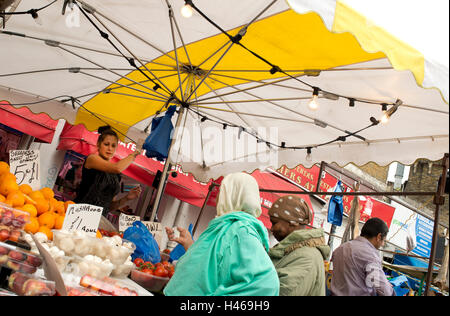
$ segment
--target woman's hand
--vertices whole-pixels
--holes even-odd
[[[131,190],[128,193],[126,197],[128,200],[132,200],[138,198],[142,192],[142,188],[140,186],[136,186],[138,187],[135,187]]]
[[[177,228],[181,235],[177,238],[175,238],[174,230],[168,227],[165,227],[166,231],[167,234],[170,241],[174,241],[182,245],[185,248],[186,252],[189,248],[194,242],[192,238],[192,236],[188,230],[178,227]]]

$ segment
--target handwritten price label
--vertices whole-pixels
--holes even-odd
[[[27,184],[31,186],[33,190],[37,190],[41,187],[40,178],[40,152],[37,150],[12,150],[9,152],[10,158],[10,172],[16,176],[17,182],[19,185],[23,184]]]
[[[142,223],[146,226],[149,231],[153,236],[159,245],[161,244],[163,232],[163,228],[162,224],[157,222],[143,221]]]
[[[95,206],[87,204],[73,204],[68,207],[64,221],[62,229],[68,231],[82,231],[87,233],[93,236],[95,236],[98,229],[103,209],[102,207]]]
[[[135,221],[139,221],[140,219],[140,217],[139,216],[135,216],[127,215],[122,213],[119,217],[119,232],[122,233],[128,228],[132,226]]]

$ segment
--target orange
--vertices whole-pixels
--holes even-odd
[[[50,228],[49,228],[45,226],[41,226],[38,231],[39,232],[44,233],[47,237],[49,240],[53,240],[53,234]]]
[[[99,230],[97,230],[96,237],[100,239],[102,238],[102,235]]]
[[[0,194],[5,195],[3,196],[8,196],[8,194],[19,190],[19,187],[15,181],[11,178],[3,178],[3,180],[0,185]]]
[[[49,229],[53,229],[54,225],[55,227],[56,216],[54,213],[50,212],[46,212],[39,216],[38,219],[40,226],[45,226],[49,228]]]
[[[67,201],[64,203],[65,209],[66,212],[68,208],[71,204],[77,204],[75,202],[71,201]]]
[[[0,193],[0,203],[4,203],[6,200],[6,198],[2,195]]]
[[[36,201],[35,201],[28,196],[29,195],[25,194],[24,193],[25,203],[35,205],[37,204]]]
[[[36,217],[37,215],[37,210],[35,206],[31,204],[25,204],[24,206],[19,209],[22,210],[30,214],[31,217]]]
[[[25,203],[25,199],[22,192],[18,191],[13,191],[7,195],[7,200],[11,201],[13,207],[22,207]]]
[[[41,199],[45,199],[44,194],[43,196],[42,192],[38,191],[34,191],[27,195],[32,199],[34,200]]]
[[[34,234],[38,232],[40,227],[38,219],[35,217],[31,217],[30,220],[30,222],[24,226],[24,229],[26,232]]]
[[[60,201],[57,201],[54,211],[55,212],[60,215],[64,215],[65,213],[65,209],[64,202]]]
[[[28,195],[33,191],[30,185],[26,184],[22,184],[19,186],[19,190],[23,193],[27,195]]]
[[[56,230],[62,229],[65,217],[64,215],[57,215],[56,217],[54,229],[58,229]]]
[[[14,174],[8,172],[3,174],[0,177],[0,184],[9,179],[10,179],[15,182],[17,182],[17,180]]]
[[[54,198],[54,193],[52,189],[46,187],[44,188],[43,188],[39,191],[43,194],[44,198],[48,199],[49,200],[50,198]]]
[[[10,171],[10,167],[6,162],[2,161],[0,161],[0,175],[4,175],[2,174],[7,173]]]
[[[44,213],[49,211],[50,205],[48,201],[42,198],[41,199],[37,199],[35,200],[36,204],[37,214],[40,215]]]

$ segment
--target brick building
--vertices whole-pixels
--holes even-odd
[[[400,190],[407,192],[422,191],[436,191],[439,179],[442,174],[442,160],[436,161],[432,161],[424,159],[418,159],[414,164],[410,166],[406,181],[401,186]],[[391,178],[388,182],[389,166],[380,166],[374,163],[369,163],[358,168],[367,174],[386,184],[389,190],[394,190],[394,184]],[[434,217],[435,207],[431,196],[409,196],[408,199],[416,202],[417,207],[421,208],[425,205],[424,211],[428,214]],[[440,221],[445,223],[448,227],[449,219],[449,199],[448,195],[445,195],[445,204],[441,208]],[[443,234],[443,230],[440,226],[440,234]]]

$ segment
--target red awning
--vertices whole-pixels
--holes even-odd
[[[13,107],[8,101],[0,101],[0,123],[14,129],[34,137],[38,140],[43,142],[50,143],[52,142],[58,121],[51,119],[46,113],[36,114],[32,113],[27,107],[17,108]]]
[[[201,208],[208,192],[209,184],[201,183],[195,180],[192,174],[182,173],[179,167],[174,170],[177,171],[177,177],[169,176],[169,180],[164,193]],[[97,151],[97,145],[98,133],[88,131],[83,125],[73,125],[66,123],[60,137],[60,142],[57,149],[62,150],[71,150],[81,154],[87,156]],[[158,170],[162,171],[164,167],[164,163],[154,159],[150,159],[140,154],[135,161],[122,173],[146,185],[151,186]],[[135,145],[131,143],[126,143],[120,142],[113,161],[117,161],[126,157],[135,150]]]
[[[302,191],[299,187],[281,178],[270,172],[263,172],[256,170],[251,174],[256,180],[260,189],[274,190],[295,191]],[[261,200],[262,215],[258,218],[263,222],[266,227],[270,229],[272,225],[269,218],[268,211],[274,202],[279,198],[288,194],[271,193],[267,192],[260,192]],[[219,190],[218,186],[213,192],[210,199],[208,204],[213,206],[217,205],[215,203]],[[314,217],[314,211],[309,195],[297,194],[305,200],[313,213]],[[223,179],[223,176],[217,180],[213,182],[220,184]],[[312,225],[313,219],[310,224]]]

